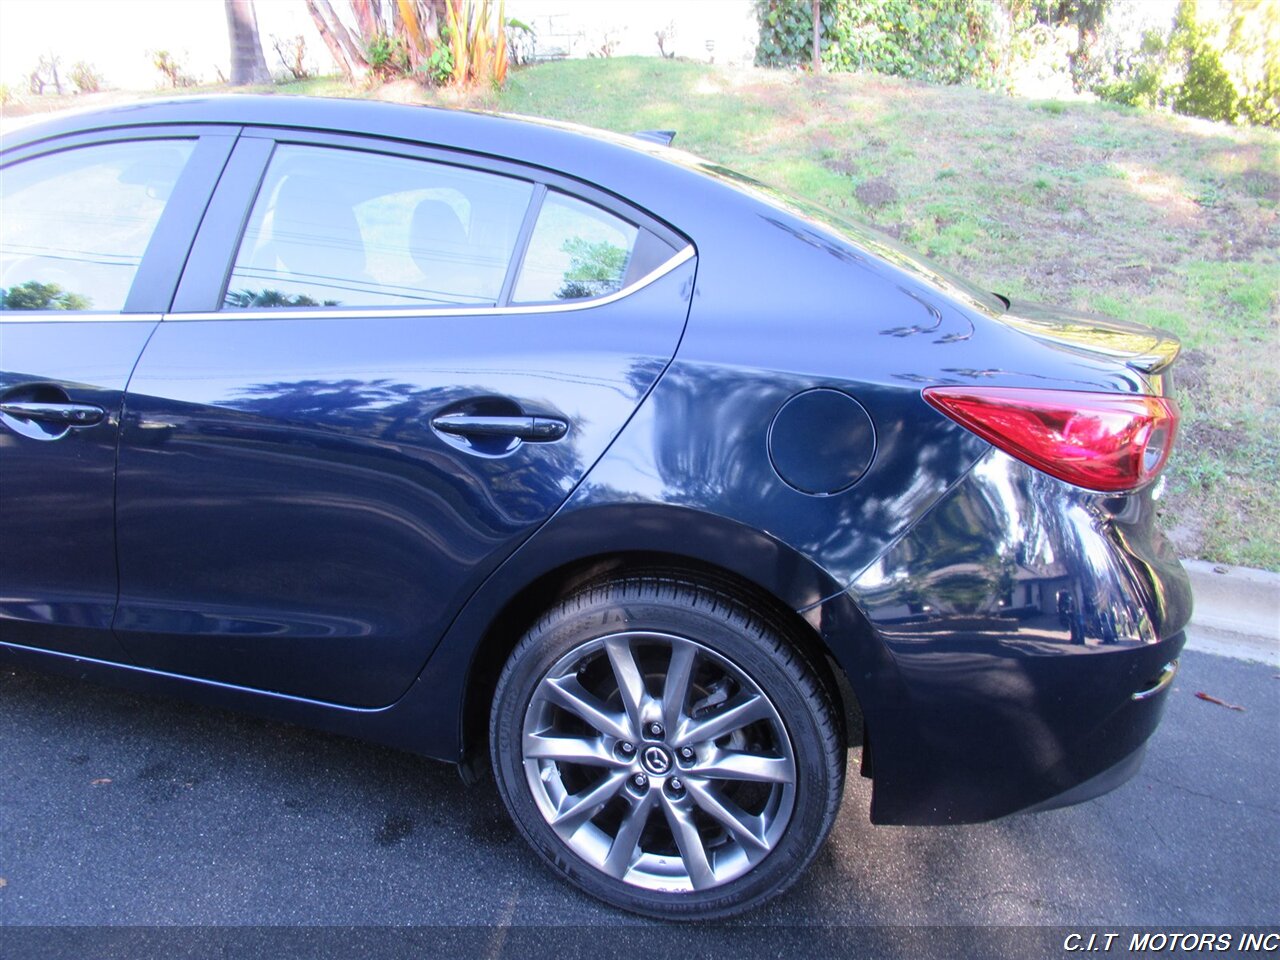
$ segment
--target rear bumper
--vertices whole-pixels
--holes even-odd
[[[994,451],[844,593],[821,605],[818,626],[854,683],[864,712],[874,780],[872,822],[909,824],[973,822],[1079,802],[1119,785],[1138,768],[1144,744],[1158,725],[1170,688],[1166,667],[1179,657],[1191,608],[1189,584],[1175,556],[1154,526],[1151,496],[1103,497],[1085,494]],[[871,631],[887,655],[870,673],[840,656],[852,632]]]
[[[1082,803],[1099,797],[1114,790],[1130,780],[1139,772],[1146,753],[1146,742],[1113,766],[1057,796],[1029,808],[1025,812],[1034,813],[1057,809]]]

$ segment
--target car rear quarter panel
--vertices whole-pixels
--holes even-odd
[[[871,816],[879,822],[964,822],[989,819],[1046,801],[1115,767],[1141,747],[1159,719],[1165,696],[1134,700],[1178,654],[1191,606],[1190,592],[1175,553],[1153,525],[1155,503],[1147,492],[1126,496],[1100,496],[1077,490],[992,449],[953,491],[832,603],[853,603],[889,651],[907,695],[891,705],[873,740],[877,784]]]

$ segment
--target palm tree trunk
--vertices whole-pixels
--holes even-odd
[[[259,36],[253,0],[224,0],[231,48],[231,85],[269,84],[273,81],[263,53]]]

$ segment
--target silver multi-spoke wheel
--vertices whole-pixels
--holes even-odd
[[[761,688],[743,670],[710,648],[687,638],[659,632],[630,631],[593,639],[559,658],[538,684],[526,710],[522,735],[523,766],[530,791],[546,822],[572,851],[608,875],[644,889],[668,891],[702,890],[725,884],[745,874],[770,853],[787,828],[795,803],[796,763],[782,717]]]
[[[589,582],[557,602],[529,627],[510,653],[496,685],[490,716],[490,750],[498,788],[516,824],[540,856],[555,870],[590,894],[625,909],[669,919],[709,919],[730,916],[772,897],[793,883],[818,851],[836,817],[844,778],[845,748],[829,684],[803,650],[799,628],[731,586],[656,570]]]

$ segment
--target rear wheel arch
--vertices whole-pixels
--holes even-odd
[[[629,505],[580,511],[574,523],[542,531],[475,594],[453,628],[475,638],[463,663],[459,699],[459,751],[464,775],[470,778],[486,767],[489,710],[499,674],[521,637],[545,612],[589,582],[605,579],[625,579],[642,575],[669,576],[725,593],[749,607],[781,633],[804,657],[827,688],[842,717],[847,743],[861,742],[862,710],[858,683],[809,621],[795,611],[829,593],[832,585],[820,570],[784,545],[734,523],[683,509]],[[637,544],[633,549],[608,549],[611,543]],[[571,542],[577,550],[564,549]]]

